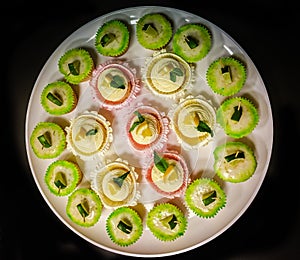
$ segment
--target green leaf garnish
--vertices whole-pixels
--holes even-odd
[[[199,45],[199,41],[193,37],[192,36],[189,36],[185,37],[185,40],[188,45],[190,48],[190,49],[194,49],[195,48]]]
[[[59,97],[56,96],[50,92],[49,92],[46,97],[47,97],[47,99],[51,101],[53,103],[59,106],[63,105],[62,104],[62,102],[59,98]]]
[[[120,76],[118,75],[114,75],[116,76],[113,76],[111,83],[110,81],[110,86],[114,88],[125,89],[125,83],[124,79]]]
[[[227,84],[231,83],[232,81],[232,77],[230,67],[231,66],[227,66],[227,65],[223,67],[222,66],[221,71],[223,78]]]
[[[239,106],[235,106],[234,108],[234,112],[231,117],[231,119],[235,121],[239,121],[242,115],[242,108],[239,104]]]
[[[216,200],[217,196],[217,194],[215,190],[209,192],[205,194],[204,193],[202,200],[205,206],[206,206],[212,203]]]
[[[168,162],[162,157],[158,155],[158,154],[155,150],[154,152],[154,163],[155,165],[158,169],[160,171],[164,174],[169,166]]]
[[[65,174],[62,172],[57,172],[56,176],[55,177],[54,183],[55,185],[59,190],[62,189],[66,188],[67,184],[67,182]]]
[[[133,131],[137,126],[145,121],[145,119],[139,111],[135,111],[134,114],[137,115],[138,119],[138,121],[135,121],[132,125],[129,130],[129,132]]]
[[[125,179],[128,175],[130,172],[131,171],[128,171],[122,175],[118,177],[114,177],[113,180],[119,187],[121,187]]]
[[[173,214],[169,216],[168,216],[165,218],[160,220],[164,225],[171,229],[171,230],[175,228],[177,224],[177,219],[175,215]]]
[[[52,146],[49,133],[47,131],[45,134],[38,136],[38,139],[40,143],[41,143],[43,147],[48,148]]]
[[[107,33],[109,34],[106,34],[101,38],[100,43],[102,46],[103,47],[107,46],[109,44],[113,41],[114,41],[116,37],[115,34],[111,33]]]
[[[171,71],[170,72],[170,80],[174,82],[176,82],[176,76],[183,76],[183,71],[179,68],[175,68]]]
[[[98,131],[96,128],[94,129],[90,129],[90,130],[86,132],[86,136],[96,135],[96,134]]]
[[[211,134],[211,136],[213,136],[213,132],[209,126],[203,121],[200,120],[198,126],[197,125],[196,129],[201,132],[206,132]]]
[[[123,220],[122,220],[118,223],[117,228],[118,228],[123,232],[127,234],[130,234],[132,230],[132,225],[128,223],[127,223]]]
[[[153,37],[156,37],[158,35],[158,31],[156,29],[153,25],[154,24],[145,24],[142,29],[145,33]]]
[[[74,62],[68,64],[68,67],[70,71],[70,75],[71,74],[76,76],[80,74],[80,62],[79,60],[75,60]]]
[[[82,202],[83,203],[79,203],[77,206],[77,208],[80,214],[84,219],[85,221],[85,216],[86,218],[89,214],[89,209],[88,202],[85,198]]]
[[[228,162],[229,162],[235,159],[239,159],[243,158],[241,159],[245,158],[244,152],[240,151],[236,151],[238,152],[225,156],[225,160]]]

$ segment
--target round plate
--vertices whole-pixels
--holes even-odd
[[[271,156],[273,137],[273,122],[270,103],[266,89],[260,75],[252,61],[243,49],[228,34],[212,23],[196,15],[180,10],[172,8],[152,6],[144,6],[124,9],[115,11],[95,19],[80,28],[63,41],[49,58],[40,73],[34,85],[28,105],[26,117],[26,146],[29,164],[35,181],[43,197],[56,216],[69,228],[87,241],[103,249],[123,255],[147,257],[166,256],[188,251],[207,243],[221,234],[231,226],[247,209],[255,197],[265,177]],[[213,45],[207,56],[195,64],[195,77],[191,91],[201,95],[217,106],[226,98],[212,92],[206,82],[205,75],[207,68],[212,61],[221,56],[235,55],[244,61],[247,67],[247,80],[245,85],[238,94],[250,97],[258,107],[260,118],[259,123],[255,129],[246,139],[253,144],[258,163],[256,171],[250,179],[242,183],[235,184],[222,182],[222,186],[227,194],[227,204],[214,218],[202,219],[190,213],[188,220],[188,227],[184,235],[172,242],[162,242],[155,238],[146,226],[140,239],[133,245],[126,247],[120,247],[112,242],[106,233],[105,226],[106,219],[110,212],[110,209],[103,209],[100,219],[95,226],[88,228],[83,228],[73,223],[66,215],[66,207],[67,197],[57,197],[50,193],[44,181],[44,175],[47,168],[52,161],[61,158],[69,158],[73,156],[66,149],[57,159],[38,159],[30,147],[29,139],[35,125],[41,121],[49,121],[56,122],[65,127],[69,124],[70,120],[86,110],[100,110],[98,103],[93,100],[88,80],[80,83],[77,90],[79,101],[75,110],[68,114],[61,116],[50,116],[42,107],[40,103],[40,96],[44,87],[49,83],[63,78],[58,69],[58,59],[68,50],[75,47],[84,47],[91,51],[96,65],[105,62],[111,58],[97,54],[94,45],[95,34],[98,28],[105,22],[112,19],[121,19],[127,22],[131,29],[131,39],[128,51],[118,59],[130,62],[138,68],[143,68],[147,58],[152,57],[153,51],[143,48],[137,41],[135,34],[136,21],[145,14],[157,12],[157,10],[171,18],[174,30],[185,23],[201,23],[207,26],[212,33]],[[181,153],[186,159],[192,173],[201,172],[201,176],[214,177],[212,153],[215,145],[230,139],[220,128],[215,137],[215,141],[195,151],[186,151],[181,148]],[[123,145],[124,141],[115,130],[116,134],[110,151],[116,154],[138,168],[143,166],[143,156],[131,156],[133,152],[128,145]],[[154,103],[166,112],[170,104],[153,96],[144,86],[138,95],[136,102],[145,102],[149,105]],[[155,202],[161,200],[160,196],[149,196],[148,188],[145,183],[141,183],[142,196],[139,202],[149,210]],[[89,174],[98,164],[94,162],[86,162],[76,158],[85,175],[82,185],[89,185],[90,178]],[[122,113],[116,114],[111,118],[113,128],[122,128]],[[171,42],[165,49],[172,52]]]

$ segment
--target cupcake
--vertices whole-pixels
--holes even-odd
[[[257,161],[254,152],[251,147],[242,142],[238,141],[231,141],[220,145],[216,147],[213,153],[214,157],[214,169],[216,173],[222,180],[234,183],[238,183],[243,182],[249,179],[254,173],[256,169],[257,165]]]
[[[178,97],[183,95],[190,85],[192,80],[193,68],[184,60],[179,56],[173,53],[169,53],[164,50],[163,51],[156,53],[146,62],[145,71],[143,76],[147,87],[152,91],[152,93],[161,97],[170,98],[174,99]]]
[[[76,94],[72,87],[67,83],[62,81],[58,81],[47,84],[43,90],[40,98],[41,104],[46,112],[47,112],[52,115],[56,115],[57,116],[66,114],[70,112],[76,107],[78,99]]]
[[[244,97],[232,97],[224,101],[217,110],[216,117],[217,122],[221,125],[227,135],[236,138],[241,138],[251,133],[255,128],[258,123],[259,119],[259,115],[257,110],[253,103],[248,99]]]
[[[179,197],[184,194],[189,181],[189,171],[186,163],[183,157],[175,152],[171,151],[166,151],[159,153],[154,150],[153,153],[153,158],[146,170],[145,177],[150,186],[159,194],[165,197],[170,198]]]
[[[172,37],[173,33],[172,25],[170,21],[164,14],[158,13],[148,13],[143,16],[137,21],[136,26],[136,36],[138,41],[144,48],[152,50],[158,50],[164,48],[170,41]]]
[[[111,20],[106,22],[100,27],[98,29],[96,33],[95,40],[95,48],[101,55],[113,57],[117,57],[123,55],[127,50],[129,46],[130,40],[130,33],[127,26],[123,21],[119,20]]]
[[[173,204],[169,203],[162,203],[154,206],[148,213],[146,219],[146,224],[149,229],[155,237],[161,241],[166,242],[173,241],[184,235],[187,228],[188,223],[187,219],[182,210]]]
[[[100,218],[102,211],[102,204],[100,199],[96,192],[89,188],[79,188],[69,195],[66,207],[66,213],[70,220],[76,224],[83,227],[89,227],[93,226],[97,223]]]
[[[207,70],[206,75],[206,79],[208,84],[213,91],[218,94],[225,96],[229,96],[233,95],[237,93],[241,90],[245,83],[247,75],[245,65],[241,61],[231,56],[229,57],[222,57],[217,59],[210,64]]]
[[[200,178],[196,179],[187,187],[184,199],[186,204],[189,209],[199,217],[208,218],[214,217],[224,206],[225,208],[226,200],[226,195],[224,191],[221,187],[215,180],[207,178]]]
[[[65,160],[56,160],[49,165],[46,171],[44,178],[45,182],[51,193],[57,196],[64,196],[68,195],[75,190],[76,187],[78,186],[82,179],[83,175],[77,163]]]
[[[122,247],[126,247],[135,243],[141,236],[143,232],[143,222],[139,214],[133,208],[125,207],[120,207],[112,211],[108,217],[106,221],[106,230],[109,237],[114,243]]]
[[[206,145],[212,140],[213,140],[216,123],[216,113],[214,108],[208,100],[206,100],[199,96],[195,97],[190,95],[185,98],[180,100],[178,104],[173,105],[168,114],[171,119],[171,128],[175,131],[178,141],[182,146],[182,148],[186,150],[195,149]]]
[[[43,159],[50,159],[58,157],[64,150],[66,146],[66,134],[63,128],[59,125],[55,123],[51,122],[39,122],[34,128],[31,134],[30,139],[30,144],[34,153],[38,158]]]
[[[86,50],[82,48],[74,48],[65,52],[60,58],[58,62],[58,65],[59,71],[64,77],[67,82],[73,84],[78,84],[89,79],[91,74],[94,67],[94,63],[92,58],[89,52]]]
[[[90,79],[90,84],[94,92],[95,99],[99,102],[102,107],[108,110],[119,109],[127,105],[135,98],[137,94],[140,90],[140,83],[136,76],[136,70],[132,68],[131,69],[127,63],[115,60],[111,60],[97,66],[97,68],[93,71],[91,81]]]
[[[207,27],[201,24],[185,24],[178,28],[175,33],[173,39],[172,45],[174,53],[182,57],[186,61],[190,63],[194,63],[199,61],[203,59],[207,55],[211,48],[212,42],[211,35]]]
[[[169,131],[168,124],[169,124],[169,120],[155,108],[153,106],[145,105],[141,105],[134,109],[134,112],[130,113],[128,122],[126,130],[128,135],[129,140],[131,144],[135,149],[140,150],[144,150],[149,149],[154,150],[161,150],[164,146],[167,140],[167,135]]]
[[[111,125],[109,121],[102,115],[95,111],[85,111],[71,120],[69,126],[65,128],[67,133],[66,137],[67,145],[68,150],[72,152],[75,156],[79,156],[82,160],[90,160],[95,159],[96,155],[102,156],[109,150],[111,143],[113,139],[113,135]]]
[[[140,197],[140,193],[138,189],[138,182],[137,184],[138,175],[134,167],[129,165],[127,161],[126,161],[119,158],[114,161],[108,162],[105,166],[98,170],[98,169],[92,174],[91,183],[92,189],[96,191],[99,195],[103,204],[107,208],[117,208],[123,206],[135,206],[137,202]]]

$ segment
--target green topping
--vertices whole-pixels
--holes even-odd
[[[54,183],[56,187],[60,190],[61,189],[63,189],[67,187],[67,182],[65,174],[62,172],[58,172],[55,177],[55,179]]]
[[[199,41],[193,37],[192,36],[189,36],[185,37],[185,40],[188,45],[190,48],[190,49],[194,49],[195,48],[199,45]]]
[[[155,150],[154,153],[154,163],[155,165],[158,169],[159,170],[163,173],[165,173],[169,166],[168,162],[162,157],[158,155],[158,154]]]
[[[100,43],[102,46],[103,47],[107,46],[108,45],[113,41],[114,41],[116,37],[115,34],[111,33],[108,33],[106,34],[101,38]]]
[[[118,228],[123,232],[127,234],[130,234],[132,230],[132,225],[128,223],[127,223],[123,220],[122,220],[118,223],[117,228]]]
[[[171,229],[171,230],[175,228],[178,222],[177,223],[177,219],[175,215],[176,214],[171,214],[173,215],[168,216],[165,218],[160,220],[164,225]]]
[[[151,35],[149,36],[156,37],[158,35],[158,31],[156,29],[153,24],[145,24],[142,29],[145,33]]]
[[[113,178],[113,181],[120,187],[121,187],[125,179],[130,172],[131,171],[128,171],[122,175],[118,177]]]
[[[52,146],[50,139],[50,135],[47,131],[45,134],[38,136],[38,139],[40,143],[41,143],[43,147],[48,148]]]
[[[90,130],[86,132],[86,136],[95,135],[96,135],[96,134],[98,131],[96,128],[94,129],[90,129]]]
[[[176,76],[183,76],[183,71],[179,68],[174,68],[170,73],[170,80],[174,82],[176,82]]]
[[[137,115],[138,119],[139,120],[134,122],[129,130],[129,132],[133,131],[137,126],[145,121],[145,119],[141,114],[139,111],[135,111],[134,114]]]
[[[80,74],[80,62],[79,60],[75,60],[74,62],[68,64],[69,70],[70,70],[70,74],[75,75],[76,75],[76,76]]]
[[[213,132],[209,126],[203,121],[200,120],[198,126],[196,127],[198,131],[202,132],[206,132],[211,134],[211,136],[213,136]]]
[[[50,92],[49,92],[46,97],[53,103],[59,106],[63,105],[62,104],[62,101],[56,96],[54,95]]]
[[[230,66],[226,65],[225,66],[221,68],[221,72],[224,79],[227,84],[232,83],[232,76]]]
[[[203,199],[202,200],[205,206],[206,206],[212,203],[216,200],[217,196],[217,194],[215,190],[211,191],[203,195]]]
[[[236,151],[238,152],[225,156],[225,160],[228,162],[233,161],[231,160],[242,158],[244,159],[245,157],[244,152],[240,151]]]
[[[110,83],[110,86],[114,88],[125,89],[125,83],[124,79],[120,76],[119,75],[115,75]]]
[[[83,218],[84,220],[89,214],[89,208],[88,203],[86,199],[85,199],[81,202],[83,203],[78,204],[77,207],[78,210],[80,214]]]
[[[241,116],[242,116],[242,108],[239,104],[239,106],[235,106],[234,109],[234,113],[232,114],[231,119],[235,121],[239,121]]]

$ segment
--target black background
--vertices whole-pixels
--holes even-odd
[[[113,11],[129,7],[148,5],[172,7],[190,12],[202,17],[215,24],[226,32],[243,48],[253,61],[262,77],[268,92],[272,108],[274,124],[274,135],[272,156],[269,168],[260,190],[252,203],[243,215],[225,232],[210,242],[194,250],[167,258],[174,259],[192,256],[196,256],[202,259],[296,259],[300,257],[300,212],[299,185],[300,181],[298,148],[299,148],[299,59],[299,26],[296,8],[285,1],[207,1],[182,1],[178,3],[171,1],[99,1],[85,0],[79,3],[72,1],[45,1],[32,4],[27,1],[16,0],[6,3],[6,7],[1,7],[1,40],[2,44],[1,59],[2,76],[1,89],[1,144],[2,156],[0,214],[0,260],[55,259],[121,259],[126,257],[105,251],[90,244],[67,228],[54,214],[42,197],[32,177],[27,160],[24,133],[27,104],[34,84],[44,64],[52,53],[66,37],[88,22],[100,16]]]

